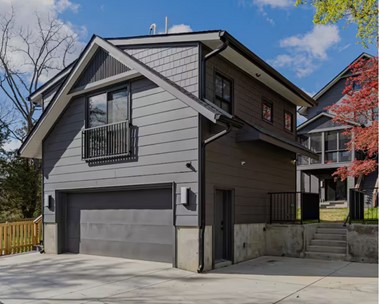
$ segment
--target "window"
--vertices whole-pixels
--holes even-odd
[[[272,123],[273,121],[273,104],[267,101],[263,101],[262,104],[262,119],[265,121]]]
[[[293,132],[293,115],[292,113],[288,111],[284,111],[284,126],[285,130],[290,131],[288,132]]]
[[[89,97],[88,102],[88,127],[95,127],[127,120],[128,116],[128,91],[126,88],[106,93],[103,93]]]
[[[130,154],[130,121],[128,121],[129,115],[129,96],[128,88],[119,89],[101,93],[89,97],[87,105],[88,106],[87,119],[87,128],[82,131],[82,158],[87,161],[96,160],[112,157],[124,157]]]
[[[318,154],[319,158],[318,160],[314,159],[310,159],[310,163],[313,164],[321,163],[322,145],[322,134],[320,133],[311,133],[310,136],[310,149],[314,152]]]
[[[347,143],[350,141],[350,136],[343,134],[343,131],[329,131],[325,133],[325,163],[347,162],[351,160],[351,151],[348,151]]]
[[[217,72],[215,75],[215,98],[214,103],[218,106],[224,110],[229,113],[232,113],[232,82]]]

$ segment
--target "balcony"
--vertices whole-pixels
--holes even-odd
[[[128,156],[130,153],[130,125],[129,121],[125,121],[121,122],[104,125],[89,128],[82,130],[82,159],[88,161],[122,157]]]

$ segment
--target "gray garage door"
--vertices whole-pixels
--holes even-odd
[[[74,193],[67,193],[67,209],[65,247],[68,252],[128,258],[166,262],[172,262],[172,241],[173,237],[172,214],[172,201],[170,189],[152,189],[148,190],[118,191],[108,192]]]

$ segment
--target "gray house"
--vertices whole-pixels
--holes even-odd
[[[320,156],[317,160],[302,156],[298,157],[297,174],[297,187],[298,191],[311,192],[320,192],[321,206],[338,207],[347,207],[347,202],[349,195],[349,189],[354,188],[357,182],[363,188],[374,188],[377,181],[378,173],[373,173],[359,181],[350,176],[345,182],[338,179],[334,179],[331,175],[339,167],[349,166],[353,159],[358,156],[354,151],[348,151],[346,145],[350,138],[342,132],[356,124],[347,120],[347,125],[337,125],[332,121],[334,114],[325,109],[326,107],[337,103],[344,98],[343,91],[346,86],[346,80],[351,74],[349,68],[351,64],[362,58],[370,58],[371,55],[364,53],[358,57],[324,87],[313,97],[319,104],[315,107],[311,108],[301,107],[298,112],[308,119],[296,129],[297,131],[300,143],[309,148]]]
[[[175,267],[196,271],[207,270],[222,264],[239,262],[260,255],[260,237],[255,237],[255,231],[262,229],[269,216],[268,191],[296,191],[296,153],[315,158],[314,153],[297,142],[296,131],[296,106],[314,107],[314,100],[268,65],[225,31],[208,31],[191,33],[103,39],[95,35],[76,61],[49,81],[29,97],[44,108],[43,114],[19,150],[22,157],[41,159],[43,164],[43,192],[44,246],[47,253],[71,252],[169,262]]]

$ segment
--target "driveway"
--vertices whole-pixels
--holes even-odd
[[[378,303],[378,265],[355,263],[279,257],[263,257],[203,274],[196,274],[171,268],[170,264],[84,255],[52,255],[32,253],[0,258],[0,303],[149,303],[198,303],[279,303],[284,304],[305,303],[310,304],[349,303]]]

